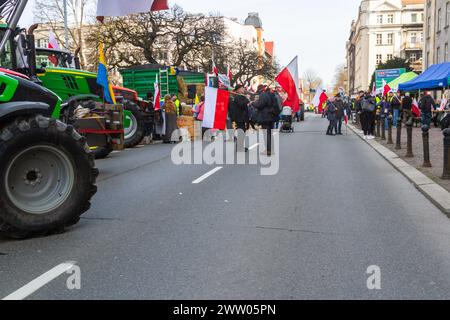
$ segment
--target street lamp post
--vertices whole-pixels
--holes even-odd
[[[383,115],[381,117],[381,131],[382,129],[381,134],[381,140],[386,140],[386,135],[385,133],[386,129],[385,125],[386,121],[385,122],[386,117],[387,116]]]

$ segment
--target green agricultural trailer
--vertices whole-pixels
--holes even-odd
[[[154,84],[158,78],[159,88],[161,92],[161,98],[168,94],[172,95],[176,95],[182,100],[194,100],[196,94],[201,94],[200,89],[204,87],[205,83],[205,77],[204,73],[194,72],[182,70],[175,73],[170,73],[170,67],[156,64],[149,64],[145,65],[137,66],[121,70],[120,72],[123,78],[123,85],[137,92],[140,97],[145,98],[150,91],[154,95]]]

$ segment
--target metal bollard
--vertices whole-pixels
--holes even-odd
[[[380,115],[376,115],[376,137],[378,138],[382,135],[380,134],[381,120]]]
[[[413,158],[414,157],[413,150],[412,139],[413,127],[413,123],[411,118],[410,120],[408,120],[406,124],[407,128],[407,153],[405,157],[409,158]]]
[[[389,116],[388,119],[388,139],[387,144],[391,144],[389,145],[395,144],[393,143],[392,134],[392,116]]]
[[[430,159],[430,155],[429,138],[429,133],[430,127],[426,125],[425,124],[422,128],[423,145],[424,159],[423,167],[427,168],[431,168],[432,166]]]
[[[402,149],[401,144],[402,125],[402,121],[400,118],[397,123],[397,127],[396,144],[395,149],[398,150]]]
[[[443,131],[444,137],[444,167],[442,179],[446,180],[450,180],[450,129],[448,128]]]
[[[386,140],[386,135],[385,130],[386,132],[385,123],[385,118],[386,120],[385,116],[381,116],[381,131],[382,129],[381,136],[381,140]]]

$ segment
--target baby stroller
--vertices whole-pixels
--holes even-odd
[[[289,106],[288,108],[287,106],[283,108],[281,115],[281,127],[280,131],[283,133],[292,133],[294,132],[293,123],[293,111]]]

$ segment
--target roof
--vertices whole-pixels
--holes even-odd
[[[399,90],[404,91],[430,90],[434,89],[438,89],[450,86],[450,62],[445,63],[433,65],[422,74],[413,80],[399,85]]]
[[[265,44],[265,50],[269,55],[273,57],[274,55],[274,42],[272,41],[266,41]]]
[[[248,16],[245,21],[245,25],[249,25],[253,26],[258,29],[262,29],[262,21],[260,18],[258,13],[254,12],[253,13],[249,13]]]

